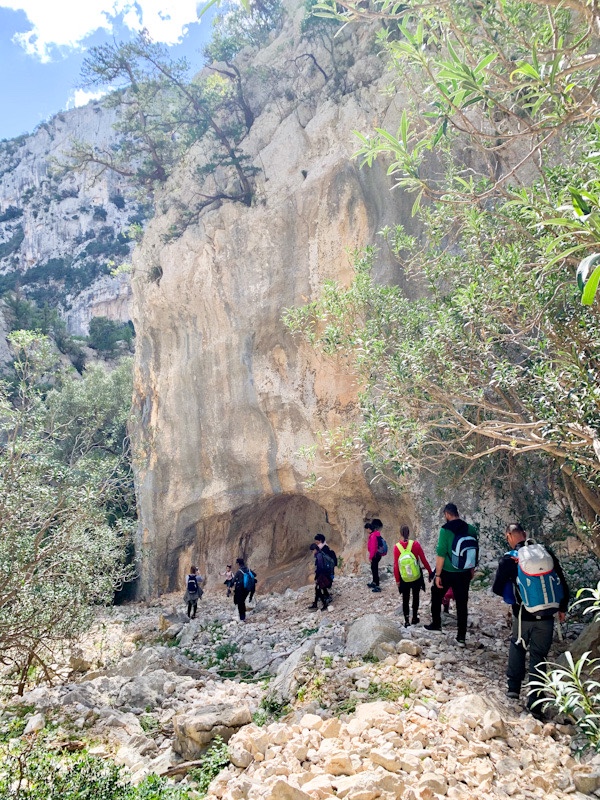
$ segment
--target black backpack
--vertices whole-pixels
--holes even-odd
[[[191,594],[195,593],[199,593],[199,588],[197,579],[195,575],[188,575],[187,582],[187,591]]]

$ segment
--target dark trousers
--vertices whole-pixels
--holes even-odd
[[[330,594],[328,588],[322,588],[315,584],[315,599],[314,601],[316,605],[320,600],[324,606],[329,602],[330,598]]]
[[[529,683],[539,680],[544,671],[541,665],[546,661],[553,639],[554,617],[530,621],[521,620],[521,635],[523,642],[517,643],[519,635],[519,619],[513,616],[513,621],[507,670],[508,690],[519,692],[526,673],[526,648],[529,647]],[[535,701],[544,697],[543,692],[534,692],[528,696],[527,705],[531,706]]]
[[[192,601],[188,601],[187,608],[187,616],[193,618],[195,618],[197,611],[197,605],[198,601],[196,600],[190,600]]]
[[[410,609],[410,597],[412,593],[412,615],[413,619],[417,618],[419,608],[421,585],[421,580],[418,579],[412,582],[407,582],[401,581],[398,587],[403,603],[403,614],[408,620]]]
[[[379,575],[379,563],[382,557],[380,554],[376,554],[371,560],[372,581],[375,586],[379,586],[380,582]]]
[[[242,587],[236,586],[234,590],[234,603],[238,608],[239,616],[240,620],[245,620],[246,616],[246,607],[245,603],[247,598],[250,592]]]
[[[441,611],[443,598],[448,589],[452,588],[456,605],[457,621],[457,639],[464,639],[466,635],[468,618],[468,597],[471,578],[471,570],[453,572],[442,570],[441,576],[442,588],[438,589],[434,581],[431,592],[431,613],[433,625],[441,628]]]

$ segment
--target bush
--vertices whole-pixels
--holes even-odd
[[[597,679],[600,668],[600,659],[590,659],[590,651],[583,654],[576,662],[570,651],[565,652],[566,666],[555,664],[549,664],[549,672],[530,684],[530,692],[542,692],[546,699],[536,701],[535,705],[539,705],[545,708],[553,707],[559,712],[573,717],[578,731],[584,742],[584,747],[591,747],[600,753],[600,683]],[[577,591],[577,599],[573,606],[584,606],[583,614],[593,614],[595,623],[600,615],[600,581],[595,589],[587,588]]]
[[[137,786],[133,786],[125,776],[123,768],[109,761],[85,754],[61,755],[48,751],[40,740],[31,745],[12,741],[12,746],[6,746],[0,750],[3,757],[0,767],[0,800],[188,800],[190,795],[187,789],[170,786],[165,780],[153,775],[148,777]]]

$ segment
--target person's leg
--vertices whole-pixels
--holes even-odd
[[[420,593],[421,589],[420,585],[420,581],[416,581],[411,585],[412,595],[412,624],[416,624],[420,621],[418,615],[420,600]]]
[[[312,609],[317,609],[318,607],[318,602],[320,598],[320,590],[316,583],[315,584],[315,594],[313,603],[307,608]]]
[[[409,621],[410,603],[410,584],[407,584],[401,581],[400,586],[400,592],[402,596],[402,600],[403,612],[407,626]]]
[[[187,606],[187,613],[188,619],[191,615],[192,602],[188,600]]]
[[[249,592],[243,591],[240,593],[240,597],[238,605],[240,620],[243,621],[246,619],[246,604],[245,606],[247,596]]]
[[[531,627],[529,638],[529,683],[537,682],[546,673],[543,665],[547,660],[548,653],[552,644],[554,625],[554,618],[549,618],[530,623]],[[537,701],[544,698],[544,692],[539,690],[528,694],[527,704],[529,708]],[[542,711],[540,706],[535,706],[535,710]]]
[[[371,561],[372,581],[375,587],[379,587],[380,580],[379,577],[379,562],[381,558],[380,554],[376,554]]]
[[[506,673],[507,679],[507,691],[510,696],[515,695],[515,699],[519,696],[523,680],[525,676],[526,644],[529,634],[530,622],[521,622],[521,635],[524,641],[518,641],[519,637],[519,619],[513,616],[511,638],[509,647],[508,662]]]
[[[196,600],[192,602],[192,615],[191,617],[192,619],[196,617],[197,609],[197,605],[198,601]]]
[[[465,641],[468,621],[468,599],[471,576],[470,571],[456,573],[449,573],[449,583],[452,587],[456,605],[457,623],[457,639],[460,643]]]
[[[446,573],[442,571],[442,587],[440,590],[436,585],[436,580],[433,581],[431,591],[431,624],[424,627],[429,630],[441,630],[441,609],[443,597],[447,588],[444,584]]]

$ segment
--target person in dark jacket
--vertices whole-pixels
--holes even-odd
[[[314,538],[315,543],[322,553],[323,553],[332,560],[334,569],[338,566],[338,561],[336,553],[327,545],[325,536],[321,533],[317,533]],[[333,570],[331,574],[332,586],[335,576],[334,571]],[[330,600],[331,603],[331,597]]]
[[[546,660],[553,640],[555,610],[548,609],[535,613],[529,612],[522,603],[516,586],[518,569],[518,559],[509,552],[500,559],[492,588],[495,594],[504,597],[508,583],[513,587],[513,598],[517,601],[512,604],[513,621],[506,675],[508,680],[507,697],[511,699],[518,699],[526,672],[526,650],[529,649],[529,681],[540,680],[541,666]],[[558,559],[550,549],[545,548],[552,557],[555,570],[563,588],[563,597],[559,604],[558,617],[560,622],[564,622],[569,600],[569,589]],[[521,525],[517,523],[512,523],[507,526],[505,534],[510,551],[518,551],[524,546],[527,536]],[[534,705],[542,697],[539,693],[533,692],[528,695],[527,705],[532,714],[539,718],[543,718],[543,712],[540,705]]]
[[[468,598],[470,583],[474,572],[472,568],[462,570],[455,567],[452,563],[451,557],[453,542],[456,535],[470,536],[477,540],[477,532],[474,526],[468,524],[459,517],[457,506],[453,503],[447,503],[443,510],[444,516],[446,521],[440,530],[436,552],[435,576],[431,593],[431,624],[423,626],[428,631],[441,631],[441,610],[444,597],[448,589],[452,588],[456,605],[457,623],[457,635],[456,640],[459,646],[465,646],[468,620]]]
[[[200,585],[203,580],[198,574],[197,566],[191,566],[189,575],[187,576],[186,583],[186,590],[184,598],[187,603],[187,615],[191,620],[196,618],[198,600],[202,597],[203,591]]]
[[[309,609],[313,610],[317,610],[319,601],[321,601],[323,611],[327,609],[328,605],[331,601],[329,590],[332,584],[331,569],[322,551],[316,543],[311,543],[310,548],[314,555],[315,567],[315,600]]]
[[[251,591],[244,586],[244,574],[249,571],[247,566],[243,558],[238,558],[236,561],[237,570],[233,579],[233,588],[234,588],[233,603],[238,607],[239,617],[242,622],[246,622],[246,600]]]

